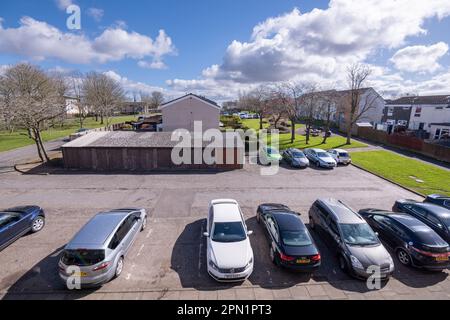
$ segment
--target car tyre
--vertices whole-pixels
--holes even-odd
[[[33,220],[31,226],[31,231],[32,233],[36,233],[40,231],[44,228],[45,224],[45,218],[42,216],[38,216],[34,219]]]
[[[259,225],[261,222],[261,220],[260,213],[257,212],[256,216],[256,220]]]
[[[409,254],[406,250],[399,248],[396,253],[397,257],[397,258],[400,262],[402,264],[406,266],[410,266],[411,264],[411,258]]]
[[[342,271],[346,273],[348,273],[349,269],[347,261],[342,254],[341,256],[340,254],[339,259],[339,266]]]
[[[120,276],[123,271],[124,263],[124,258],[122,257],[120,257],[117,263],[114,277],[115,278],[121,277]]]
[[[143,220],[141,230],[141,232],[145,230],[146,229],[147,221],[147,217],[144,217]]]
[[[309,217],[309,225],[312,230],[316,229],[315,228],[315,223],[313,218],[311,217]]]
[[[279,264],[280,264],[278,255],[271,246],[270,251],[270,256],[271,260],[274,265],[279,266]]]

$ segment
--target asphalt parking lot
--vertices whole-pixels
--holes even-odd
[[[38,204],[47,211],[47,227],[40,233],[26,236],[0,252],[0,297],[7,299],[380,299],[450,299],[450,282],[447,272],[431,273],[402,267],[396,262],[396,271],[392,279],[379,290],[369,291],[364,282],[350,278],[339,270],[337,260],[313,232],[322,254],[322,267],[312,276],[287,272],[274,267],[269,259],[268,244],[255,218],[256,207],[263,202],[281,202],[301,213],[307,223],[309,206],[319,197],[334,197],[345,201],[356,209],[372,207],[389,209],[397,198],[420,199],[416,195],[352,166],[338,168],[332,171],[315,169],[295,170],[283,167],[276,176],[261,176],[258,165],[247,165],[243,170],[218,173],[188,173],[123,175],[73,174],[25,175],[6,173],[0,175],[0,206],[4,208],[27,204]],[[59,281],[57,264],[61,250],[86,221],[100,211],[129,206],[146,208],[150,218],[147,229],[140,234],[128,257],[121,277],[96,290],[68,292]],[[210,279],[206,272],[205,242],[202,237],[209,201],[218,198],[232,198],[238,200],[245,214],[249,228],[255,232],[251,239],[255,257],[255,272],[244,284],[219,284]]]

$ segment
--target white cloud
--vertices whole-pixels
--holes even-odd
[[[58,8],[65,11],[70,5],[74,4],[75,3],[71,0],[55,0],[56,3]]]
[[[286,81],[294,79],[319,82],[325,86],[329,84],[346,85],[346,66],[355,62],[368,62],[380,49],[396,49],[404,46],[411,37],[424,36],[427,32],[423,24],[429,19],[434,18],[441,19],[450,15],[450,1],[446,0],[331,0],[327,9],[316,9],[302,14],[298,8],[281,16],[270,18],[255,26],[248,42],[234,40],[227,48],[222,63],[213,65],[202,72],[202,79],[187,80],[175,79],[168,85],[188,88],[193,85],[206,90],[215,86],[225,85],[225,90],[236,87],[229,82],[241,84],[242,89],[258,83]],[[373,77],[379,79],[399,76],[388,70],[383,70],[381,75]]]
[[[390,60],[398,70],[409,72],[427,72],[431,73],[436,71],[441,68],[438,60],[444,56],[449,51],[449,47],[445,42],[441,42],[428,46],[419,45],[415,46],[408,46],[397,51]]]
[[[103,9],[95,8],[90,8],[87,10],[87,14],[93,18],[94,20],[98,22],[101,21],[104,15],[104,11]]]
[[[117,26],[109,28],[93,40],[82,34],[63,32],[57,28],[44,22],[36,20],[30,17],[22,17],[19,28],[4,28],[0,22],[0,52],[21,55],[36,60],[55,58],[67,62],[80,64],[97,63],[103,63],[113,61],[119,61],[128,58],[140,60],[149,57],[161,61],[163,56],[175,52],[175,48],[170,37],[162,29],[155,40],[145,35],[136,32],[124,30]]]

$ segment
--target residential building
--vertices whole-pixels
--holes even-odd
[[[163,121],[162,126],[164,132],[171,132],[180,129],[186,129],[190,131],[194,131],[194,122],[201,122],[203,131],[210,129],[219,129],[220,121],[220,115],[221,107],[215,102],[204,97],[190,93],[184,96],[168,102],[164,104],[160,107]]]

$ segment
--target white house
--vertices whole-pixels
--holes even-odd
[[[203,131],[210,129],[219,129],[220,121],[220,115],[221,107],[213,101],[201,96],[200,96],[191,93],[184,96],[168,102],[159,107],[162,113],[162,127],[164,132],[170,132],[179,129],[186,129],[190,131],[194,131],[194,121],[201,121]]]

